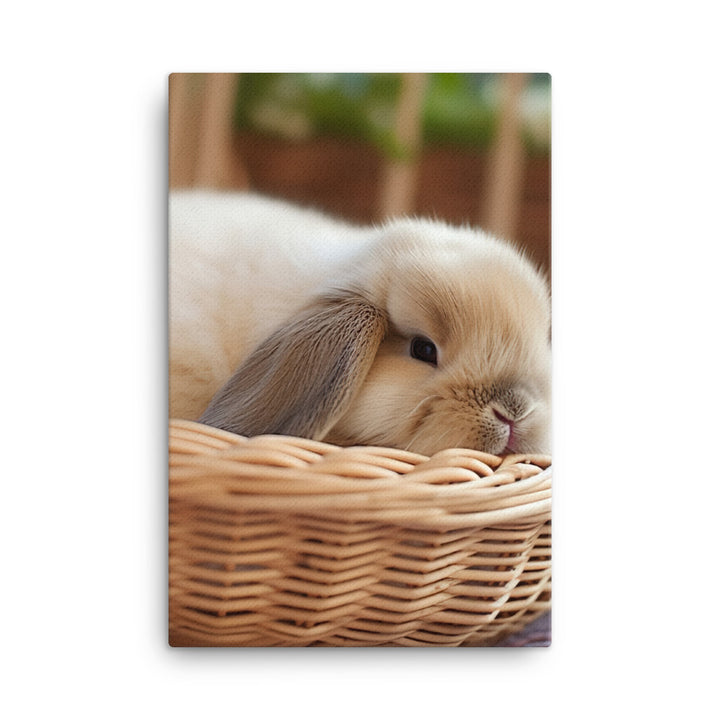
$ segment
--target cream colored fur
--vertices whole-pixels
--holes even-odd
[[[494,452],[549,452],[550,400],[549,296],[545,280],[513,248],[478,231],[429,220],[399,219],[377,227],[355,227],[306,209],[255,195],[190,191],[170,194],[170,416],[197,419],[244,434],[277,433],[305,435],[341,444],[372,444],[394,446],[430,454],[445,447],[464,446]],[[438,352],[437,366],[410,357],[410,341],[417,335],[433,340]]]

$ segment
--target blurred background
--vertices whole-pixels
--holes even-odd
[[[170,76],[169,119],[169,182],[171,188],[196,187],[247,189],[310,205],[352,221],[371,223],[396,214],[424,215],[478,226],[521,245],[538,264],[550,275],[550,191],[551,83],[549,74],[419,73],[301,73],[193,74],[176,73]]]

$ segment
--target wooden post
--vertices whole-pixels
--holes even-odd
[[[248,187],[248,181],[244,171],[234,163],[234,154],[232,142],[233,129],[232,124],[238,77],[235,73],[212,73],[205,76],[206,86],[200,128],[198,165],[194,184],[202,187],[223,188],[234,186]]]
[[[422,142],[422,106],[428,79],[425,73],[405,73],[402,78],[402,85],[395,118],[395,137],[404,151],[409,152],[409,158],[389,159],[385,165],[380,200],[380,214],[381,218],[403,214],[408,214],[413,211],[418,172],[418,158]]]
[[[169,186],[173,188],[191,186],[193,181],[197,150],[197,129],[200,104],[198,94],[193,86],[197,84],[197,79],[188,73],[172,73],[169,78],[169,113],[168,124],[169,158]]]
[[[491,159],[488,182],[489,190],[484,226],[490,232],[508,240],[516,239],[521,203],[525,164],[525,158],[521,135],[520,98],[528,76],[521,73],[510,73],[502,78],[502,92],[498,133]]]

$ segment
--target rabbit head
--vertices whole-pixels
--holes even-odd
[[[457,228],[434,221],[407,219],[391,222],[375,232],[374,240],[342,272],[338,272],[299,313],[261,342],[214,397],[200,421],[244,435],[275,433],[302,436],[344,445],[369,444],[397,447],[428,455],[448,447],[468,447],[496,454],[549,451],[550,399],[549,291],[543,277],[513,247],[469,228]]]

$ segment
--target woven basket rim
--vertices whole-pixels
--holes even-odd
[[[517,455],[502,457],[460,448],[447,449],[429,457],[391,448],[357,446],[348,448],[290,436],[266,435],[247,438],[189,420],[170,420],[170,500],[231,510],[287,512],[337,518],[339,512],[348,521],[387,522],[448,530],[469,527],[546,523],[550,518],[552,465],[549,456]]]

